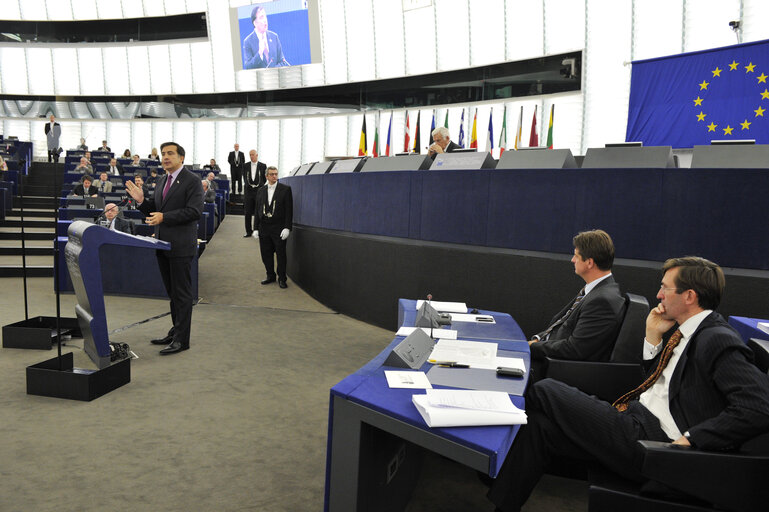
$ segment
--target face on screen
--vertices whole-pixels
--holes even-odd
[[[268,27],[267,15],[264,9],[259,9],[253,23],[255,28],[256,32],[263,33],[267,31]]]

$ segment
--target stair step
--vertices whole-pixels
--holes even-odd
[[[25,240],[32,240],[41,241],[39,240],[53,241],[55,237],[55,234],[53,230],[46,232],[25,232]],[[5,231],[0,233],[0,240],[21,240],[21,232]]]
[[[26,273],[27,277],[53,277],[54,273],[53,265],[49,266],[27,266]],[[22,277],[24,274],[24,269],[20,266],[12,266],[0,266],[0,277]]]
[[[39,218],[25,218],[24,223],[25,229],[34,228],[50,228],[51,230],[56,229],[51,219],[48,220]],[[0,221],[0,227],[21,227],[22,223],[21,219],[18,217],[6,217],[5,221]],[[52,213],[50,217],[54,217]]]
[[[46,246],[30,246],[25,244],[26,246],[26,252],[27,256],[53,256],[54,252],[52,245],[50,247]],[[22,256],[22,249],[20,244],[17,246],[0,246],[0,256]]]

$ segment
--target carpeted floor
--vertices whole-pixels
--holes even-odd
[[[99,510],[318,511],[323,507],[329,388],[372,358],[392,340],[394,334],[338,314],[317,303],[289,281],[288,290],[258,284],[265,277],[256,239],[242,239],[242,216],[228,216],[200,260],[200,302],[193,311],[191,350],[162,358],[148,340],[164,335],[170,326],[167,301],[124,297],[105,297],[111,340],[128,343],[140,359],[132,361],[132,382],[90,403],[26,395],[25,367],[55,356],[55,351],[2,349],[0,358],[0,511]],[[484,497],[485,491],[470,470],[438,457],[429,457],[410,511],[494,510]],[[526,510],[586,510],[585,483],[546,479]],[[3,325],[24,319],[22,279],[1,280],[0,303]],[[30,315],[55,316],[55,299],[50,278],[28,279]],[[76,366],[91,367],[90,359],[82,352],[82,340],[74,340],[64,351],[74,351]],[[61,296],[62,316],[74,317],[74,295]]]

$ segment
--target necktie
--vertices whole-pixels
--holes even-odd
[[[544,331],[539,334],[539,339],[544,341],[548,338],[552,331],[566,321],[571,314],[585,297],[585,288],[583,287],[567,312],[560,318]]]
[[[680,342],[682,338],[682,333],[679,328],[674,333],[669,340],[661,355],[658,365],[654,372],[638,387],[619,398],[612,404],[617,410],[622,411],[626,410],[630,401],[637,398],[644,392],[653,386],[664,370],[672,357],[673,351]]]
[[[164,188],[162,197],[164,201],[170,188],[172,180],[172,176],[168,175],[166,182],[166,184]]]

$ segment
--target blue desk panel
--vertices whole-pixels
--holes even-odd
[[[763,322],[769,323],[769,320],[752,318],[737,316],[729,316],[728,322],[732,327],[736,329],[742,338],[747,343],[751,338],[755,338],[765,340],[769,340],[769,334],[759,329],[757,324],[760,322],[765,323]]]

